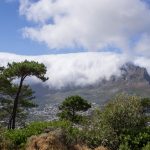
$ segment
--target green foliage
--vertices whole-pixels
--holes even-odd
[[[2,75],[5,68],[4,67],[0,67],[0,92],[1,94],[5,93],[5,90],[6,92],[8,88],[11,87],[11,80],[9,80],[4,76]]]
[[[118,137],[112,128],[106,124],[103,124],[102,120],[101,119],[102,112],[98,110],[95,110],[93,113],[93,114],[90,118],[89,122],[87,123],[86,124],[83,128],[82,135],[82,139],[89,147],[94,148],[99,146],[102,145],[106,147],[108,147],[112,149],[116,149],[116,145],[120,142],[119,141]]]
[[[131,96],[122,94],[117,96],[113,99],[100,111],[96,111],[90,119],[91,119],[84,130],[86,132],[85,134],[85,138],[84,138],[86,142],[89,146],[96,147],[100,145],[103,145],[110,148],[111,150],[115,150],[118,149],[120,144],[122,143],[126,143],[131,148],[136,150],[137,147],[141,147],[148,142],[149,138],[149,134],[147,130],[145,128],[145,118],[143,112],[143,108],[141,104],[141,100],[140,98],[136,96]],[[87,129],[90,127],[90,130]]]
[[[75,117],[77,117],[73,119],[77,119],[78,115],[80,117],[78,112],[82,111],[82,106],[77,106],[88,102],[85,101],[80,103],[80,98],[78,97],[68,98],[64,101],[60,107],[61,114],[70,114],[69,118],[64,117],[70,121],[62,121],[42,122],[38,122],[32,123],[24,128],[20,129],[4,131],[3,132],[0,137],[0,140],[3,139],[3,143],[7,143],[13,145],[18,147],[24,145],[26,142],[28,137],[40,134],[46,129],[52,128],[54,130],[58,128],[62,128],[64,141],[66,145],[73,145],[78,143],[82,143],[86,144],[91,148],[97,147],[101,145],[108,148],[112,150],[148,150],[150,146],[149,141],[150,143],[150,127],[146,127],[146,123],[145,116],[143,112],[143,108],[147,107],[147,102],[142,102],[140,97],[121,94],[114,98],[100,110],[95,110],[90,116],[86,118],[82,124],[73,124],[77,120],[72,121],[72,109],[74,109]],[[84,105],[84,110],[86,110],[85,107]],[[87,106],[90,107],[90,104]]]
[[[135,96],[130,96],[121,94],[121,95],[116,96],[114,100],[113,100],[109,103],[107,105],[104,109],[102,115],[101,115],[103,123],[105,123],[107,124],[114,129],[115,132],[119,135],[125,132],[132,130],[132,131],[137,129],[137,130],[145,126],[144,117],[143,110],[142,112],[142,107],[140,101],[141,100],[139,97]]]
[[[19,113],[17,112],[21,112],[25,117],[25,114],[23,114],[22,108],[32,107],[36,106],[32,103],[33,102],[28,100],[32,100],[34,97],[32,96],[33,92],[28,86],[24,86],[23,83],[26,77],[34,76],[43,81],[44,83],[48,78],[45,77],[46,72],[46,68],[44,64],[33,61],[28,61],[26,60],[22,62],[13,62],[11,65],[9,62],[7,68],[5,68],[1,69],[1,74],[0,78],[8,80],[8,81],[13,81],[14,79],[18,79],[20,80],[18,85],[14,85],[13,82],[11,82],[11,84],[10,88],[7,89],[7,93],[4,93],[11,97],[12,103],[12,108],[10,108],[11,112],[9,121],[8,126],[9,129],[14,129],[16,125],[16,118]],[[20,116],[19,114],[19,118],[21,118]]]
[[[79,128],[75,127],[72,126],[72,124],[68,124],[70,125],[66,127],[68,128],[64,128],[64,133],[66,144],[67,145],[74,145],[81,142],[82,140],[82,131],[79,130]]]
[[[131,150],[129,146],[128,147],[128,143],[124,143],[126,144],[122,144],[119,146],[119,150]]]
[[[120,141],[124,143],[128,143],[128,144],[131,148],[133,150],[141,150],[143,146],[144,147],[149,141],[150,143],[150,127],[145,127],[144,129],[136,131],[136,133],[134,130],[129,132],[131,133],[129,134],[130,133],[126,134],[120,136]]]
[[[103,122],[101,115],[102,116],[105,109],[105,107],[102,111],[96,110],[95,111],[86,124],[85,124],[81,126],[77,125],[73,125],[73,123],[66,121],[62,121],[42,122],[35,122],[22,129],[18,129],[5,131],[5,137],[7,137],[7,141],[11,142],[11,144],[17,147],[17,148],[25,144],[27,140],[27,138],[32,136],[33,135],[37,135],[43,133],[44,129],[49,129],[56,130],[62,128],[64,140],[66,145],[73,145],[79,143],[83,143],[88,145],[89,147],[94,148],[99,146],[102,145],[112,150],[140,150],[149,142],[150,138],[150,127],[142,127],[142,129],[135,132],[135,130],[126,130],[129,132],[122,132],[122,134],[118,135],[112,127],[108,124],[103,123],[102,120]]]
[[[13,145],[14,146],[12,142],[10,142],[12,141],[8,139],[5,135],[6,129],[5,129],[0,126],[0,150],[9,150],[13,149]]]
[[[5,70],[4,68],[3,75],[4,76],[7,78],[13,79],[20,78],[26,78],[28,76],[34,76],[42,80],[42,81],[46,81],[48,78],[45,77],[46,72],[46,68],[44,64],[41,63],[40,65],[38,62],[32,61],[28,61],[26,60],[22,62],[13,62],[12,64],[8,63],[8,66]]]
[[[150,150],[150,141],[146,146],[141,149],[143,150]]]
[[[77,112],[82,111],[87,111],[90,107],[91,109],[91,104],[90,104],[85,100],[81,97],[79,96],[71,96],[67,98],[66,98],[60,106],[59,105],[59,110],[61,110],[61,113],[58,114],[61,119],[64,119],[69,120],[75,123],[76,123],[82,120],[82,116],[79,114],[77,114]]]
[[[37,103],[36,105],[33,101],[35,98],[34,93],[30,87],[26,85],[25,84],[22,88],[22,90],[20,94],[18,105],[16,120],[17,124],[20,126],[22,126],[23,125],[28,114],[28,111],[30,108],[37,107]],[[10,87],[9,88],[6,94],[6,91],[5,93],[5,97],[0,98],[0,104],[2,107],[0,110],[0,112],[1,120],[5,121],[3,123],[4,125],[8,124],[8,121],[10,116],[12,112],[14,98],[15,98],[18,87],[18,86],[14,84]]]
[[[52,122],[36,122],[32,123],[26,127],[22,129],[8,130],[5,132],[5,137],[6,137],[11,140],[14,145],[24,145],[26,142],[28,137],[31,137],[33,135],[37,135],[42,133],[43,131],[44,133],[44,129],[51,127],[56,128],[65,128],[63,129],[69,128],[67,127],[71,125],[70,124],[69,122],[59,121],[54,121]]]
[[[142,98],[141,102],[143,107],[145,107],[148,108],[146,107],[150,108],[150,98]]]

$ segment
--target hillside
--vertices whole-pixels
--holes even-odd
[[[59,90],[50,89],[39,84],[38,85],[34,85],[32,86],[36,93],[37,98],[37,102],[41,105],[39,106],[44,106],[45,104],[58,103],[62,102],[65,98],[71,95],[79,95],[91,102],[94,102],[101,105],[105,104],[110,98],[116,94],[121,92],[125,92],[130,94],[134,94],[146,97],[150,96],[150,77],[146,69],[138,66],[136,66],[130,63],[127,63],[120,68],[121,74],[119,77],[113,76],[108,80],[103,79],[102,81],[98,81],[96,84],[83,87],[67,87],[63,89]]]

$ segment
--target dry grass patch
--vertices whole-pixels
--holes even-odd
[[[99,147],[94,150],[108,150],[108,149],[102,146]]]
[[[76,144],[78,145],[73,146],[73,150],[92,150],[87,147],[87,146]]]
[[[62,137],[59,135],[62,135],[55,132],[52,132],[48,133],[42,134],[38,136],[33,136],[30,138],[29,138],[27,143],[26,150],[38,150],[36,149],[41,150],[67,150],[67,147],[63,144]]]

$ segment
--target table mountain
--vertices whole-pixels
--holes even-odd
[[[106,103],[110,98],[118,93],[120,93],[124,92],[130,94],[134,94],[146,97],[150,97],[150,77],[146,69],[142,67],[137,66],[131,63],[125,63],[120,69],[120,75],[118,76],[114,75],[108,80],[104,79],[92,85],[90,85],[83,87],[67,87],[60,90],[56,90],[45,87],[39,84],[35,85],[32,85],[32,86],[36,93],[37,98],[37,102],[41,105],[39,106],[43,106],[46,104],[57,103],[61,102],[67,97],[73,95],[79,95],[92,102],[98,103],[98,104],[102,105]]]

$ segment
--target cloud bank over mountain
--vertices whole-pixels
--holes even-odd
[[[30,23],[25,24],[22,30],[23,36],[38,42],[46,44],[50,50],[55,49],[57,50],[66,49],[70,52],[78,50],[79,51],[90,51],[92,52],[66,54],[35,56],[21,56],[13,54],[0,53],[0,65],[5,65],[9,62],[16,61],[21,61],[27,59],[42,62],[48,67],[47,75],[50,80],[46,82],[48,86],[54,88],[59,89],[69,85],[74,86],[83,86],[93,84],[104,78],[108,79],[113,75],[118,75],[119,77],[120,72],[119,68],[124,64],[129,61],[146,68],[150,74],[150,60],[148,59],[150,56],[150,6],[148,0],[19,0],[19,13],[22,18],[22,16]],[[37,82],[34,78],[33,81]]]
[[[146,67],[150,74],[150,60],[143,57],[135,58],[130,58],[122,54],[113,53],[107,52],[88,52],[84,53],[76,53],[52,55],[30,56],[26,56],[13,54],[5,53],[0,53],[0,65],[2,66],[6,66],[8,62],[17,61],[15,62],[26,60],[24,59],[31,60],[32,60],[44,63],[47,67],[47,75],[50,79],[45,83],[51,88],[60,89],[65,87],[68,86],[83,86],[95,84],[105,78],[107,80],[113,75],[119,76],[120,74],[120,67],[127,62],[132,60],[132,62],[143,67]],[[36,79],[32,78],[32,82],[40,82]]]
[[[150,11],[148,3],[146,3],[146,0],[36,0],[38,1],[30,0],[20,0],[20,7],[19,9],[20,15],[24,16],[28,21],[33,22],[33,25],[24,27],[23,31],[23,35],[27,38],[40,42],[45,43],[51,49],[74,48],[79,47],[89,51],[92,50],[96,51],[101,50],[120,51],[124,53],[133,53],[137,55],[143,55],[150,56],[149,50],[150,44]]]

